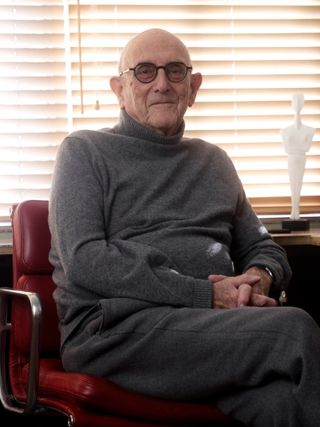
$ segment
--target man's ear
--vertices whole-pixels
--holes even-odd
[[[202,81],[202,77],[201,73],[196,73],[191,75],[191,93],[190,91],[188,106],[190,107],[192,106],[194,102],[198,91],[201,85]]]
[[[122,82],[119,76],[115,76],[110,78],[110,86],[112,90],[117,97],[119,104],[120,108],[124,108],[123,88]]]

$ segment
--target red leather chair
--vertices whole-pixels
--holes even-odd
[[[46,415],[61,414],[68,418],[68,426],[102,427],[185,426],[225,426],[234,427],[240,425],[224,415],[213,404],[196,402],[176,402],[153,398],[128,391],[104,379],[77,372],[66,372],[63,368],[59,354],[59,338],[58,321],[55,304],[52,295],[55,285],[51,279],[52,267],[47,259],[50,246],[50,234],[48,226],[48,201],[30,200],[21,203],[14,207],[12,216],[13,238],[13,288],[0,288],[0,342],[1,348],[0,381],[0,395],[2,404],[7,410],[23,414],[34,414],[40,411]]]

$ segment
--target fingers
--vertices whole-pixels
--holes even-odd
[[[252,293],[252,288],[251,286],[247,284],[242,284],[244,285],[240,285],[238,289],[238,299],[237,303],[238,307],[245,306],[249,305],[251,299]]]
[[[277,306],[278,304],[276,300],[267,296],[255,293],[250,285],[246,284],[244,284],[238,287],[238,307],[247,306],[266,307],[270,307]]]
[[[278,305],[277,301],[274,299],[267,296],[262,295],[254,293],[253,294],[252,292],[250,305],[260,307],[274,307]]]
[[[277,301],[274,299],[267,296],[255,293],[252,287],[248,285],[244,284],[245,285],[241,285],[238,289],[238,306],[240,307],[245,306],[268,307],[273,307],[278,305]]]
[[[237,288],[242,285],[246,284],[252,286],[256,285],[260,280],[260,276],[256,275],[248,274],[245,273],[237,276],[229,276],[213,274],[208,276],[208,280],[212,282],[213,283],[219,282],[223,280],[229,285],[231,285]]]
[[[266,293],[262,292],[259,287],[260,276],[244,273],[244,274],[238,276],[212,275],[208,275],[208,280],[214,284],[213,301],[213,307],[218,308],[230,308],[246,306],[269,307],[277,306],[278,304],[276,300],[267,296]]]
[[[260,281],[260,276],[256,275],[253,275],[244,273],[244,274],[235,277],[236,280],[235,285],[235,286],[240,287],[238,286],[245,285],[250,285],[250,287],[252,287]]]
[[[208,280],[212,282],[213,283],[219,282],[220,281],[226,278],[228,276],[223,275],[213,274],[208,276]]]

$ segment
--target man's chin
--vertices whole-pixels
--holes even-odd
[[[157,104],[153,106],[149,110],[149,116],[152,120],[161,122],[161,121],[165,122],[169,120],[169,121],[173,121],[177,120],[178,113],[176,108],[177,107],[172,104],[167,103],[169,104]]]
[[[178,127],[179,129],[179,125],[176,120],[172,120],[172,114],[170,118],[169,116],[167,119],[163,118],[160,120],[153,120],[148,122],[148,126],[153,129],[156,133],[159,133],[167,136],[176,134]]]

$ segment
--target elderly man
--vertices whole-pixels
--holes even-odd
[[[291,272],[283,249],[274,242],[251,208],[232,163],[224,151],[202,140],[184,138],[184,114],[193,104],[202,79],[200,73],[193,73],[190,57],[184,44],[172,34],[159,29],[150,29],[133,38],[124,49],[119,64],[119,75],[111,78],[110,84],[119,101],[121,111],[119,123],[111,129],[74,132],[63,141],[57,158],[51,195],[49,220],[52,237],[51,259],[57,288],[55,295],[61,327],[61,353],[65,369],[86,372],[107,378],[131,390],[171,399],[211,398],[226,413],[250,426],[265,427],[318,427],[320,418],[320,335],[318,325],[301,309],[278,306],[277,297],[289,281]]]

